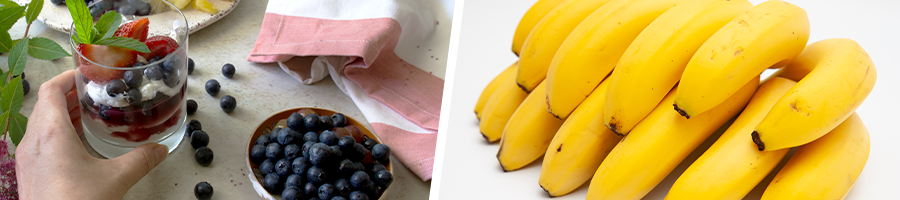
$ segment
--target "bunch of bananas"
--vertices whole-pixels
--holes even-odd
[[[741,199],[770,173],[778,173],[764,192],[763,199],[839,199],[847,194],[867,162],[870,146],[868,131],[855,111],[875,86],[876,72],[872,60],[860,45],[849,39],[827,39],[807,45],[810,31],[806,10],[790,3],[773,0],[755,6],[745,0],[539,0],[525,15],[515,31],[512,49],[520,58],[500,74],[484,89],[475,108],[482,135],[490,142],[500,141],[497,158],[504,171],[517,170],[543,157],[539,186],[553,197],[568,194],[590,180],[587,199],[640,199],[648,193],[705,140],[718,130],[725,132],[674,183],[665,199]],[[792,148],[798,148],[781,170],[772,172]],[[779,71],[762,81],[760,74],[769,67]]]

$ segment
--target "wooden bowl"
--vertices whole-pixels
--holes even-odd
[[[283,119],[287,119],[291,114],[305,108],[311,109],[321,116],[325,115],[329,116],[338,112],[331,110],[319,108],[301,107],[286,110],[276,113],[264,121],[256,128],[248,141],[245,152],[245,161],[251,172],[248,174],[249,178],[252,183],[254,188],[260,197],[267,200],[272,200],[281,199],[279,194],[271,194],[263,187],[262,183],[264,179],[258,168],[258,165],[251,161],[250,151],[255,144],[255,140],[263,134],[270,134],[273,129],[279,126],[278,122]],[[370,138],[374,139],[380,143],[382,143],[380,139],[375,135],[365,126],[353,118],[345,115],[349,125],[353,125],[359,128],[362,133]],[[389,161],[385,166],[392,175],[394,174],[392,161]],[[379,199],[386,199],[385,196],[387,197],[391,188],[390,186],[384,190],[384,191]]]

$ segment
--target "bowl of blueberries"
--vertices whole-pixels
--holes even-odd
[[[280,112],[267,119],[254,131],[248,143],[247,157],[247,165],[252,172],[249,177],[257,193],[264,199],[279,199],[288,200],[301,199],[338,200],[372,200],[379,199],[387,193],[393,180],[390,148],[382,143],[372,132],[359,122],[338,112],[319,108],[296,108]]]

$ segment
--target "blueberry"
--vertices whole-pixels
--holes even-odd
[[[360,190],[364,189],[368,187],[370,182],[370,178],[368,174],[362,171],[356,171],[350,178],[350,183],[354,190]]]
[[[313,166],[306,157],[299,157],[295,159],[294,159],[292,163],[292,169],[295,174],[306,174],[306,173],[311,166]]]
[[[137,105],[141,103],[142,98],[142,94],[140,90],[136,88],[131,88],[125,93],[127,94],[126,98],[126,102],[127,102],[131,105]]]
[[[153,102],[149,101],[144,101],[146,102],[141,103],[141,112],[146,116],[152,116],[153,114],[153,113],[152,109],[154,106]],[[187,132],[184,136],[189,137],[190,133],[191,132]]]
[[[276,173],[275,172],[275,168],[273,159],[265,159],[259,166],[260,173],[263,175],[272,174]]]
[[[285,158],[290,159],[294,159],[300,156],[302,156],[301,148],[299,145],[295,144],[287,144],[289,145],[285,146],[284,152],[285,154]]]
[[[334,187],[332,184],[327,183],[320,185],[318,192],[318,197],[321,199],[330,199],[335,196]]]
[[[382,171],[387,170],[385,166],[384,165],[380,163],[376,163],[376,164],[371,165],[368,170],[369,173],[374,174],[380,171]]]
[[[383,170],[376,172],[374,175],[374,181],[376,184],[376,186],[383,187],[387,187],[391,184],[393,180],[392,175],[388,170]]]
[[[195,152],[195,159],[200,165],[204,166],[208,166],[212,161],[214,157],[213,152],[210,148],[209,148],[205,146],[198,148]]]
[[[330,200],[346,200],[348,199],[342,196],[335,196]]]
[[[195,186],[194,191],[195,196],[198,199],[202,200],[206,200],[211,199],[212,196],[214,192],[213,188],[209,183],[204,181],[205,182],[200,182]]]
[[[190,58],[188,58],[188,74],[191,74],[194,70],[195,65],[194,61]]]
[[[90,7],[89,10],[90,13],[93,18],[99,18],[108,11],[103,9],[102,9],[98,7]]]
[[[165,78],[162,70],[158,65],[154,65],[144,69],[144,74],[151,80],[162,80]]]
[[[145,16],[150,14],[151,12],[151,7],[149,3],[142,1],[138,0],[136,1],[132,1],[132,4],[136,9],[137,10],[135,14],[139,16]]]
[[[22,80],[23,94],[23,95],[27,95],[29,93],[30,89],[30,85],[28,81],[26,80]]]
[[[304,124],[302,115],[298,113],[292,113],[287,119],[286,123],[288,127],[289,127],[294,130],[299,132],[303,132],[306,131]]]
[[[319,136],[319,142],[323,143],[327,145],[335,145],[337,142],[337,136],[333,131],[329,130],[324,130]]]
[[[187,114],[192,115],[190,114],[194,114],[197,111],[198,107],[197,101],[190,99],[185,103],[187,103],[186,108],[187,106]]]
[[[200,130],[195,130],[191,135],[191,141],[190,139],[191,146],[195,148],[196,149],[200,147],[207,146],[209,142],[209,138],[208,134],[204,131]]]
[[[229,63],[226,63],[222,68],[222,74],[227,78],[231,78],[233,77],[235,73],[235,69],[233,64]]]
[[[250,152],[251,159],[254,163],[259,164],[264,160],[266,159],[265,152],[265,145],[263,144],[257,144],[252,147],[252,148]]]
[[[281,199],[284,200],[301,200],[304,196],[300,191],[299,187],[292,187],[285,185],[286,189],[283,190],[281,195]],[[289,179],[290,181],[290,176]]]
[[[355,164],[350,160],[348,159],[344,159],[339,163],[338,168],[342,175],[347,176],[351,175],[357,171],[361,170],[359,169],[357,169]]]
[[[368,196],[363,192],[361,191],[352,191],[349,196],[349,200],[369,200]]]
[[[304,141],[309,142],[319,142],[319,135],[315,132],[310,131],[310,132],[305,133],[303,137]]]
[[[143,80],[143,74],[141,74],[140,70],[131,70],[124,72],[123,77],[124,80],[126,85],[130,88],[138,88],[140,87]]]
[[[351,191],[351,187],[349,181],[346,179],[342,179],[344,178],[336,180],[334,185],[337,195],[341,196],[345,196],[349,195]]]
[[[271,193],[280,193],[283,189],[283,184],[280,179],[281,179],[279,175],[275,173],[270,173],[265,176],[263,183],[264,188]]]
[[[317,142],[306,141],[301,147],[301,152],[304,158],[305,157],[309,157],[309,149]]]
[[[355,141],[352,136],[348,136],[347,135],[340,137],[337,144],[342,150],[347,151],[352,151],[355,144]]]
[[[293,143],[297,140],[299,140],[299,133],[290,129],[282,129],[278,132],[277,139],[278,143],[282,145],[287,145]]]
[[[81,100],[82,102],[82,107],[84,108],[88,108],[93,106],[94,102],[92,98],[91,98],[87,92],[86,91]]]
[[[153,63],[162,59],[163,57],[160,56],[156,56],[154,57],[149,60],[148,59],[148,64],[151,63]],[[116,2],[119,3],[121,2]]]
[[[260,135],[255,141],[255,144],[260,145],[265,145],[263,146],[270,144],[269,135],[263,134],[264,135]]]
[[[171,72],[171,74],[165,74],[164,77],[164,82],[166,85],[167,86],[171,88],[175,88],[180,81],[179,78],[180,78],[175,72]]]
[[[338,158],[339,158],[343,157],[343,153],[339,146],[333,145],[331,145],[333,146],[329,146],[333,155],[333,157]]]
[[[369,151],[365,148],[363,144],[359,143],[355,143],[354,146],[354,150],[349,153],[349,155],[350,159],[355,160],[362,160],[365,156],[365,155],[369,153]]]
[[[110,81],[109,81],[106,87],[106,91],[107,93],[110,97],[114,97],[118,94],[124,93],[125,92],[127,87],[125,83],[122,80],[118,79],[114,79]]]
[[[309,113],[311,114],[307,114],[304,118],[304,124],[306,129],[311,131],[315,131],[319,129],[316,128],[319,127],[320,120],[318,115],[314,113]]]
[[[186,137],[190,138],[192,133],[197,130],[202,130],[202,128],[201,124],[198,120],[194,119],[188,123],[185,134]],[[145,105],[147,105],[146,103]],[[152,106],[152,103],[151,104]]]
[[[179,65],[184,62],[182,57],[174,56],[162,62],[162,69],[167,72],[171,73],[173,75],[177,75],[176,71],[182,66]]]
[[[285,158],[276,161],[275,164],[275,173],[282,177],[286,177],[292,173],[291,168],[292,164],[292,160]]]
[[[225,95],[227,96],[222,97],[220,101],[220,107],[227,113],[229,113],[233,111],[236,107],[236,102],[235,98],[229,95]]]
[[[333,128],[333,119],[329,116],[320,116],[319,121],[320,119],[319,128],[318,130],[329,130]]]
[[[389,158],[391,154],[391,150],[390,149],[387,145],[381,144],[376,144],[372,149],[372,154],[374,159],[378,161],[386,162]]]
[[[51,2],[52,3],[56,5],[65,5],[65,0],[50,0]]]
[[[302,193],[307,196],[316,196],[317,199],[318,193],[318,188],[314,183],[308,182],[307,182],[301,190],[301,194]]]
[[[99,107],[98,114],[101,118],[103,120],[109,120],[109,117],[107,113],[105,112],[110,109],[111,109],[111,107],[106,105],[102,105],[102,104],[97,107]]]
[[[270,143],[266,148],[266,157],[272,159],[276,159],[280,158],[283,154],[282,153],[283,149],[281,145],[277,143]]]
[[[362,191],[366,193],[371,196],[380,196],[378,195],[377,194],[377,185],[376,187],[374,181],[371,181],[370,179],[369,183]]]
[[[330,147],[322,143],[317,143],[313,145],[308,149],[309,158],[312,164],[316,165],[314,166],[325,167],[328,163],[332,159],[333,153],[330,148]]]
[[[311,197],[307,200],[322,200],[316,196],[312,197]]]
[[[272,142],[277,142],[277,138],[278,134],[282,128],[273,128],[269,135],[270,137],[269,141]]]
[[[316,166],[311,166],[307,172],[307,179],[308,179],[310,183],[319,184],[323,183],[327,180],[327,176],[326,175],[325,170]]]
[[[205,87],[207,93],[213,96],[217,95],[219,92],[221,87],[218,81],[214,79],[210,79],[212,80],[207,81]]]
[[[137,8],[134,7],[130,5],[124,5],[126,6],[122,6],[115,10],[119,13],[123,15],[135,15],[137,12]]]
[[[336,127],[343,127],[347,125],[347,120],[346,116],[341,113],[336,113],[331,116],[333,122],[333,126]]]
[[[364,141],[363,142],[363,146],[364,144],[365,148],[371,151],[373,147],[377,144],[379,143],[374,139],[366,137]]]

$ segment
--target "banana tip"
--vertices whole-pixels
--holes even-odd
[[[674,108],[680,115],[685,117],[687,119],[691,118],[690,117],[685,110],[682,109],[678,107],[677,103],[672,105],[674,106]]]
[[[517,86],[527,93],[529,93],[532,91],[529,91],[526,87],[519,83],[517,83]]]
[[[613,132],[615,134],[621,136],[623,136],[624,135],[619,133],[619,128],[617,128],[617,124],[615,123],[611,123],[607,125],[607,128]]]
[[[547,193],[549,197],[553,198],[554,197],[558,197],[554,195],[549,192],[549,190],[548,190],[541,184],[539,184],[539,185],[543,191]]]
[[[765,146],[763,142],[761,140],[759,135],[757,131],[753,131],[751,135],[752,139],[752,140],[757,146],[759,151],[761,151],[765,150]]]

